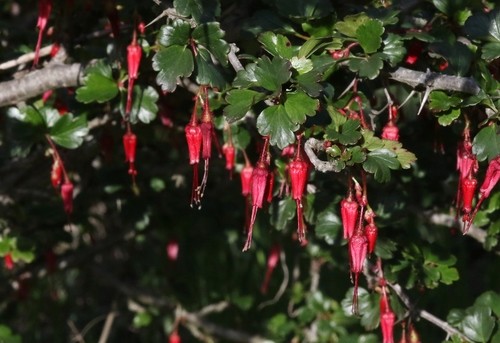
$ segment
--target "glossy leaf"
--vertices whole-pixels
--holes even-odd
[[[210,54],[206,49],[198,48],[198,53],[195,58],[196,64],[195,72],[196,76],[196,83],[203,85],[209,85],[218,89],[224,89],[227,83],[225,79],[221,69],[214,65],[211,59]]]
[[[287,97],[284,105],[285,109],[289,116],[291,120],[294,124],[301,124],[305,122],[307,116],[313,116],[316,112],[319,105],[319,101],[310,97],[306,94],[302,92],[296,92],[292,93],[287,93]]]
[[[259,85],[273,92],[279,90],[283,84],[289,80],[291,76],[290,66],[291,67],[289,62],[280,58],[276,57],[271,61],[266,55],[259,60],[255,69],[255,76]]]
[[[383,67],[382,54],[375,54],[365,58],[358,58],[349,60],[349,68],[354,72],[358,72],[360,77],[365,77],[369,79],[374,79],[378,76],[380,71]]]
[[[217,22],[211,22],[209,23],[203,24],[196,27],[193,31],[192,36],[196,43],[206,49],[223,65],[227,65],[227,55],[229,51],[229,45],[223,38],[225,34],[220,28],[220,24]]]
[[[382,183],[386,182],[390,180],[390,169],[398,169],[400,165],[397,159],[397,155],[393,152],[389,150],[385,149],[381,149],[370,152],[367,155],[366,161],[363,164],[363,169],[368,172],[374,174],[376,180]]]
[[[497,125],[489,125],[480,130],[474,138],[473,143],[473,152],[477,157],[479,161],[490,160],[500,155],[500,137]]]
[[[358,120],[347,120],[344,124],[340,125],[339,131],[333,126],[331,125],[327,127],[326,132],[325,138],[331,140],[338,141],[342,144],[346,145],[353,144],[357,143],[362,136],[362,135],[359,129],[360,128],[360,124]]]
[[[258,40],[263,46],[265,50],[266,50],[272,55],[276,57],[280,57],[284,59],[291,59],[294,52],[291,43],[287,37],[280,34],[276,34],[272,32],[266,32],[259,36]]]
[[[80,87],[76,90],[76,98],[79,102],[86,103],[96,102],[101,103],[111,100],[118,94],[118,88],[117,81],[112,78],[112,71],[110,66],[101,61],[87,70],[84,85]]]
[[[88,134],[88,130],[86,117],[83,115],[78,116],[75,118],[71,113],[67,113],[59,118],[57,122],[50,128],[49,133],[52,140],[57,144],[66,148],[70,149],[74,149],[80,146],[83,142],[84,137]]]
[[[156,114],[158,113],[158,108],[157,103],[159,96],[157,92],[153,87],[149,86],[144,89],[138,86],[134,86],[134,92],[133,103],[130,115],[130,121],[135,124],[138,120],[145,124],[149,123],[156,118]]]
[[[445,92],[441,91],[432,91],[429,96],[429,108],[434,111],[448,111],[451,107],[455,107],[459,105],[463,100],[457,96],[448,96]]]
[[[257,128],[260,134],[264,136],[269,135],[270,137],[270,144],[279,146],[277,147],[282,149],[291,144],[295,141],[295,137],[294,133],[299,127],[299,125],[294,124],[290,118],[283,105],[277,105],[268,107],[262,111],[257,120]]]
[[[174,7],[178,13],[182,15],[187,17],[191,16],[198,23],[203,23],[215,20],[216,17],[220,15],[220,4],[218,0],[173,0]]]
[[[329,242],[333,242],[337,237],[339,233],[342,228],[342,223],[339,217],[334,209],[334,205],[332,204],[319,214],[316,220],[315,233],[319,238],[323,238]]]
[[[358,14],[345,16],[342,21],[337,22],[335,25],[335,29],[341,33],[349,37],[355,37],[357,36],[356,32],[360,26],[366,22],[371,19],[364,13],[360,13]]]
[[[460,109],[451,109],[451,110],[444,112],[446,113],[441,113],[438,118],[438,120],[439,124],[443,126],[447,126],[451,124],[457,119],[459,118],[461,113]]]
[[[227,120],[231,123],[243,118],[253,105],[262,100],[263,100],[264,96],[262,93],[248,89],[236,89],[229,92],[226,97],[226,100],[228,104],[224,109],[224,114]]]
[[[496,9],[488,13],[481,12],[477,12],[466,21],[464,27],[465,32],[473,39],[480,39],[487,40],[493,42],[500,42],[500,10]]]
[[[159,72],[156,78],[157,83],[161,86],[162,90],[171,92],[175,91],[177,84],[177,78],[190,76],[193,71],[194,67],[193,57],[192,53],[188,48],[183,46],[174,45],[157,52],[153,58],[153,69]]]
[[[158,40],[160,44],[166,47],[173,45],[181,45],[179,46],[188,45],[190,37],[191,27],[188,23],[179,19],[180,20],[174,20],[171,25],[166,25],[162,26],[158,34]]]
[[[361,46],[366,54],[370,54],[376,52],[380,48],[382,41],[381,37],[384,32],[384,28],[382,24],[379,20],[369,19],[358,27],[356,31],[356,36],[358,39],[358,41]]]

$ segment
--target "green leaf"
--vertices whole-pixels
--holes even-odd
[[[320,213],[319,213],[316,221],[315,232],[318,237],[326,240],[329,242],[333,242],[337,237],[342,227],[341,221],[334,208],[333,203]]]
[[[390,169],[398,169],[400,165],[396,157],[395,153],[387,149],[380,149],[368,153],[366,161],[363,164],[363,169],[368,172],[374,174],[376,180],[382,183],[386,182],[390,180]]]
[[[310,19],[321,18],[326,16],[333,12],[333,7],[329,0],[274,0],[280,14],[284,16],[299,18],[306,18]]]
[[[230,49],[229,45],[226,41],[222,39],[225,35],[224,31],[220,29],[220,24],[217,22],[211,22],[209,23],[200,25],[196,27],[193,31],[192,36],[196,43],[206,49],[223,65],[227,65],[227,55]]]
[[[429,49],[436,54],[440,55],[446,59],[450,63],[446,71],[449,73],[455,74],[461,76],[463,76],[467,74],[470,68],[474,55],[467,46],[460,42],[449,43],[440,42],[438,43],[434,43],[430,45]]]
[[[224,114],[228,122],[232,123],[244,117],[248,111],[252,108],[252,106],[263,99],[264,99],[264,94],[248,89],[236,89],[229,92],[226,97],[226,100],[228,104],[224,109]]]
[[[384,46],[383,51],[384,59],[388,60],[388,61],[391,66],[395,66],[402,61],[406,54],[406,50],[404,47],[403,41],[401,36],[396,35],[392,33],[388,33],[387,37],[383,40]]]
[[[478,134],[474,137],[473,144],[473,152],[477,157],[479,161],[490,160],[500,155],[500,138],[498,134],[498,129],[496,124],[492,124],[481,129]]]
[[[349,145],[356,144],[362,136],[362,135],[359,129],[360,128],[360,124],[358,120],[352,120],[350,119],[340,126],[338,130],[336,129],[335,125],[329,125],[326,130],[325,138],[329,140],[334,140],[334,141],[338,140],[341,144],[345,145]]]
[[[344,17],[343,21],[340,21],[335,24],[335,29],[341,33],[349,37],[355,37],[357,36],[356,32],[359,27],[370,19],[365,13],[360,13],[355,15],[349,15]]]
[[[312,97],[318,97],[323,89],[322,85],[319,83],[321,80],[321,74],[313,70],[304,74],[297,75],[296,79],[298,88],[299,88],[308,94]]]
[[[160,30],[158,34],[158,42],[162,45],[166,47],[173,45],[181,45],[179,46],[188,45],[190,37],[191,27],[188,23],[182,20],[178,19],[173,21],[172,25],[163,25]]]
[[[199,48],[197,56],[195,57],[196,65],[196,83],[204,85],[209,85],[216,88],[221,89],[225,88],[226,81],[221,71],[218,67],[214,65],[210,57],[210,53],[205,49]]]
[[[21,343],[22,341],[20,336],[18,335],[14,335],[11,329],[8,327],[4,325],[0,325],[0,342],[5,343]]]
[[[456,96],[448,96],[445,92],[441,91],[432,91],[429,96],[429,108],[434,111],[438,112],[443,111],[448,111],[451,107],[455,107],[459,105],[462,101],[462,99]]]
[[[439,268],[440,278],[440,282],[447,285],[451,285],[454,282],[459,280],[459,274],[457,269],[455,268],[451,268],[447,266],[442,266]]]
[[[184,46],[174,45],[158,51],[153,58],[153,69],[158,72],[156,80],[161,87],[163,91],[174,92],[177,86],[177,77],[186,77],[190,76],[194,69],[193,56],[191,50]]]
[[[319,100],[311,98],[306,94],[302,92],[296,92],[292,93],[287,93],[286,100],[284,106],[287,113],[294,124],[301,124],[305,122],[307,116],[313,116],[316,112],[319,106]]]
[[[272,55],[276,57],[280,57],[284,59],[291,59],[294,53],[291,43],[287,37],[280,34],[276,34],[272,32],[266,32],[259,36],[258,41],[263,45],[264,49]]]
[[[373,19],[369,19],[363,23],[357,28],[356,32],[356,36],[358,39],[358,41],[361,46],[366,54],[370,54],[376,52],[380,48],[382,41],[381,37],[384,32],[384,28],[382,22],[378,20]]]
[[[29,250],[25,251],[19,250],[18,249],[14,249],[12,252],[12,256],[15,262],[16,261],[22,261],[26,263],[31,263],[35,258],[34,252]]]
[[[464,26],[464,30],[468,36],[474,39],[478,39],[487,40],[493,42],[500,42],[500,9],[496,9],[488,13],[480,12],[475,13],[474,15],[468,18]]]
[[[49,128],[53,126],[60,118],[61,116],[57,110],[53,108],[45,107],[43,107],[38,110],[39,114],[43,119],[45,126]]]
[[[151,323],[153,318],[152,317],[150,313],[146,311],[144,311],[136,314],[133,319],[133,324],[136,328],[140,328],[149,326]]]
[[[482,53],[481,57],[487,61],[490,62],[498,58],[500,58],[500,42],[491,42],[493,43],[488,43],[483,46],[482,47]]]
[[[469,314],[466,315],[462,321],[460,326],[464,334],[472,340],[476,342],[487,342],[492,334],[495,324],[495,319],[491,315],[491,311],[488,307],[480,306],[474,306],[471,310]]]
[[[203,23],[211,21],[214,21],[216,17],[220,15],[220,4],[218,0],[173,0],[174,7],[179,14],[186,17],[192,16],[194,20],[198,23]]]
[[[301,59],[295,56],[293,57],[292,57],[290,61],[293,68],[300,74],[308,73],[314,69],[313,62],[309,59],[302,57]]]
[[[350,70],[354,72],[358,72],[360,77],[366,77],[370,79],[375,79],[379,74],[380,68],[381,70],[383,66],[383,62],[382,60],[383,54],[378,53],[365,58],[353,58],[349,60],[349,66]]]
[[[360,287],[358,290],[358,304],[359,312],[362,316],[361,319],[361,323],[366,330],[372,330],[376,328],[379,323],[379,316],[380,312],[379,307],[379,296],[375,293],[371,294],[363,288]],[[345,297],[341,303],[344,314],[348,316],[352,316],[352,310],[353,288],[350,288]]]
[[[491,291],[487,291],[479,296],[476,300],[474,304],[474,307],[479,306],[483,306],[491,308],[494,313],[497,317],[500,317],[500,296],[498,293]]]
[[[451,109],[451,110],[439,115],[438,120],[439,124],[443,126],[448,126],[454,122],[454,121],[460,117],[461,111],[460,109]]]
[[[278,57],[273,58],[272,62],[267,56],[265,56],[259,60],[255,69],[255,76],[259,84],[266,89],[274,92],[280,89],[282,85],[290,79],[291,75],[290,67],[291,67],[289,62]]]
[[[83,142],[84,137],[88,134],[88,130],[86,117],[83,114],[75,118],[71,113],[67,113],[59,118],[59,119],[53,126],[49,131],[49,135],[54,142],[59,145],[69,149],[74,149],[80,146]]]
[[[277,219],[275,224],[277,231],[281,231],[285,229],[289,221],[293,219],[295,215],[296,210],[296,206],[295,201],[290,197],[288,197],[279,201],[278,208],[278,214]]]
[[[100,60],[97,64],[87,69],[84,85],[80,87],[76,90],[76,98],[78,102],[87,103],[95,102],[102,103],[111,100],[118,94],[119,89],[116,81],[112,77],[112,71],[110,66],[101,61]]]
[[[157,103],[159,96],[157,92],[153,87],[149,86],[144,89],[138,86],[134,86],[134,100],[131,111],[130,115],[130,119],[131,123],[135,124],[139,120],[145,124],[149,123],[156,118],[156,114],[158,113],[158,108]]]
[[[289,117],[283,105],[278,105],[265,108],[257,119],[257,129],[261,135],[270,135],[270,142],[272,145],[276,145],[281,149],[285,148],[288,145],[294,143],[295,139],[294,132],[299,129],[299,125],[294,124]]]
[[[255,63],[251,63],[247,65],[246,65],[244,70],[242,70],[238,71],[235,79],[233,83],[233,86],[238,87],[247,88],[258,85],[258,81],[256,76],[255,74],[255,70],[257,66]]]

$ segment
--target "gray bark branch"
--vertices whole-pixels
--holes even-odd
[[[60,88],[75,87],[80,85],[83,80],[83,68],[82,64],[77,63],[69,65],[59,64],[49,67],[31,72],[18,79],[7,81],[0,83],[0,107],[11,105],[21,102],[44,93],[45,91]]]
[[[432,90],[444,90],[461,92],[471,94],[479,94],[480,88],[476,81],[472,78],[447,75],[428,71],[426,72],[421,72],[401,67],[389,74],[392,80],[407,84],[413,88],[429,88]]]

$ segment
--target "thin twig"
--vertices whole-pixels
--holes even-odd
[[[471,340],[461,332],[453,327],[448,323],[435,316],[427,311],[419,309],[415,309],[408,296],[404,292],[399,284],[389,284],[390,287],[401,300],[406,307],[411,310],[417,315],[426,320],[430,322],[444,331],[450,336],[457,335],[463,340],[467,342],[471,342]]]
[[[98,343],[106,343],[109,337],[113,323],[114,320],[117,315],[117,311],[111,310],[113,311],[110,311],[106,317],[106,318]],[[117,305],[113,303],[112,308],[113,308]]]
[[[340,172],[341,169],[337,162],[333,160],[331,161],[324,161],[319,159],[314,151],[314,150],[319,151],[324,151],[325,149],[323,142],[318,140],[314,138],[309,138],[304,145],[304,150],[309,158],[310,162],[314,165],[315,169],[319,171],[324,173],[332,171],[335,172]]]
[[[10,69],[16,67],[20,65],[27,64],[33,61],[35,56],[35,52],[31,52],[24,54],[14,59],[1,63],[0,64],[0,71],[2,71]],[[51,44],[40,49],[40,57],[48,56],[53,48],[53,44]]]
[[[231,44],[230,45],[230,50],[228,54],[228,59],[234,70],[237,72],[244,69],[236,54],[239,50],[239,48],[233,43]]]
[[[85,341],[83,337],[76,327],[72,320],[67,319],[67,325],[68,325],[70,329],[73,334],[73,336],[70,340],[74,342],[85,343]]]
[[[281,298],[285,292],[288,285],[289,279],[289,271],[288,267],[286,263],[286,255],[283,250],[280,253],[280,257],[281,265],[283,272],[283,280],[280,286],[280,287],[273,298],[273,299],[264,302],[259,305],[258,308],[260,310],[266,307],[274,304],[278,302]]]

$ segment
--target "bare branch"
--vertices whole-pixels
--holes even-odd
[[[324,161],[318,158],[314,151],[324,151],[325,149],[323,142],[318,140],[314,138],[309,138],[304,145],[304,150],[309,158],[310,162],[314,165],[315,169],[321,172],[325,173],[331,171],[336,172],[340,172],[341,168],[340,169],[336,161]]]
[[[61,64],[31,72],[18,79],[0,83],[0,107],[15,104],[28,99],[42,94],[47,90],[70,87],[75,87],[82,83],[83,79],[83,68],[82,64],[76,63],[69,65],[65,65]]]
[[[117,311],[111,310],[106,317],[106,318],[103,329],[100,336],[98,343],[106,343],[109,337],[113,323],[114,320],[117,315]],[[116,307],[114,303],[112,307]]]
[[[0,64],[0,71],[8,70],[9,69],[25,64],[32,62],[34,60],[35,52],[31,52],[24,54],[12,60],[1,63]],[[40,49],[39,56],[41,57],[48,56],[52,50],[53,44],[51,44]]]
[[[428,71],[426,72],[421,72],[401,67],[389,74],[393,80],[407,84],[414,88],[428,88],[431,90],[445,90],[454,91],[472,94],[479,94],[480,88],[476,81],[472,78],[453,76]]]

